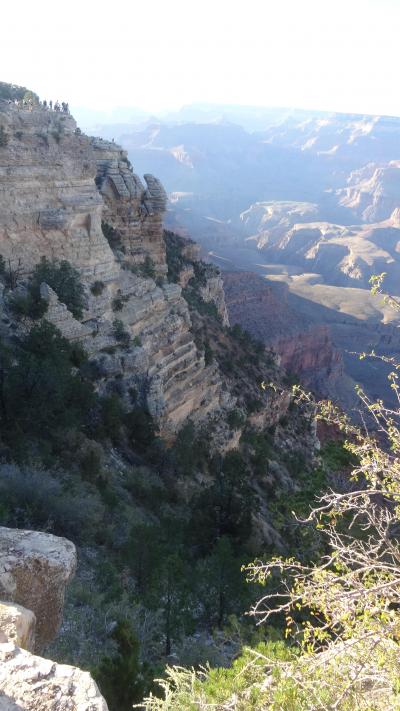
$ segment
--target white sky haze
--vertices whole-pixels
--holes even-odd
[[[0,49],[0,80],[24,85],[36,91],[43,98],[69,101],[70,105],[105,110],[118,106],[137,106],[153,112],[195,102],[204,102],[308,108],[355,112],[400,115],[399,60],[400,0],[201,0],[115,0],[105,3],[88,0],[36,0],[8,1],[2,7],[2,37]]]

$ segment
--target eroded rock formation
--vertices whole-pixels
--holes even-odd
[[[107,704],[89,673],[71,666],[59,664],[32,654],[35,636],[35,622],[37,626],[36,647],[41,647],[53,639],[56,634],[62,617],[65,586],[75,571],[76,559],[75,545],[65,539],[39,532],[0,528],[0,598],[23,600],[30,609],[12,602],[0,602],[0,711],[107,711]]]
[[[162,219],[166,206],[166,195],[159,181],[151,175],[145,175],[146,187],[132,171],[125,153],[113,143],[89,138],[81,134],[71,116],[35,108],[31,111],[0,101],[0,122],[6,133],[6,145],[0,146],[0,251],[9,270],[18,277],[27,275],[43,256],[52,259],[66,259],[80,271],[85,286],[86,307],[82,321],[77,321],[46,284],[42,285],[42,294],[49,306],[46,317],[57,326],[66,337],[82,341],[98,371],[97,388],[108,393],[116,388],[129,407],[135,391],[135,404],[145,405],[156,419],[163,433],[173,433],[186,418],[200,419],[219,408],[221,385],[216,366],[207,367],[193,340],[189,312],[179,286],[165,283],[166,266]],[[128,334],[122,346],[116,337],[116,320]],[[112,250],[103,229],[113,246]]]
[[[97,168],[96,182],[105,203],[103,219],[115,232],[115,237],[127,261],[132,264],[142,264],[147,257],[153,261],[156,273],[165,274],[167,270],[165,258],[165,246],[163,238],[162,221],[167,204],[167,195],[159,180],[150,174],[144,176],[147,187],[146,189],[139,177],[132,172],[126,153],[116,143],[94,138],[92,142]]]
[[[75,546],[65,539],[39,532],[0,528],[0,599],[17,603],[30,610],[35,614],[37,619],[35,649],[40,650],[53,639],[61,623],[66,585],[75,572],[76,564],[76,553]]]
[[[396,208],[400,207],[400,161],[396,160],[383,164],[369,163],[361,168],[352,172],[347,182],[347,187],[337,191],[340,200],[340,204],[352,210],[356,217],[365,222],[374,223],[388,219]]]

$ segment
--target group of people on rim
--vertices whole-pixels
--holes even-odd
[[[34,107],[40,106],[44,109],[62,113],[69,114],[69,104],[66,102],[61,102],[61,103],[57,100],[53,106],[53,101],[51,100],[48,102],[44,100],[38,104],[30,98],[26,99],[16,99],[13,101],[12,99],[8,99],[8,104],[15,104],[17,107],[27,109],[31,111]]]
[[[61,102],[61,104],[58,100],[54,103],[54,107],[51,99],[47,104],[47,100],[43,100],[42,105],[43,108],[56,111],[57,112],[69,113],[69,104],[66,102]]]

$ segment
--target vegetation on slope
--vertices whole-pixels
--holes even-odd
[[[160,682],[164,698],[150,695],[143,706],[149,711],[172,709],[273,709],[286,711],[332,709],[375,711],[400,708],[399,592],[400,588],[399,493],[400,410],[386,408],[382,401],[372,402],[360,388],[358,393],[374,429],[359,428],[329,402],[320,404],[318,417],[332,424],[346,436],[345,449],[341,450],[331,445],[326,453],[330,466],[349,469],[344,488],[337,493],[331,488],[322,495],[306,521],[314,527],[323,546],[313,551],[309,561],[293,556],[257,560],[247,567],[248,579],[264,586],[263,594],[251,610],[263,624],[283,619],[288,647],[275,644],[249,649],[228,669],[207,669],[200,671],[171,667],[167,671],[167,678]],[[394,369],[389,379],[399,405],[398,364],[392,361]],[[386,301],[400,311],[400,305],[396,299],[386,297]],[[381,292],[381,281],[373,279],[374,289]],[[310,399],[298,389],[299,400]]]
[[[252,557],[277,551],[273,537],[267,542],[258,536],[257,515],[273,519],[297,476],[310,469],[300,452],[289,461],[282,447],[282,433],[291,430],[294,439],[304,425],[300,410],[289,413],[290,423],[255,430],[247,415],[269,401],[259,384],[277,374],[269,356],[242,333],[222,328],[215,310],[199,312],[190,304],[199,349],[207,340],[217,363],[230,354],[230,367],[224,377],[238,393],[238,406],[227,412],[225,422],[211,420],[196,428],[189,422],[168,447],[158,436],[150,415],[137,405],[128,410],[116,391],[103,397],[96,390],[95,374],[85,351],[69,342],[31,306],[40,304],[40,283],[49,281],[61,299],[79,310],[83,293],[78,277],[68,263],[54,264],[42,259],[23,291],[18,274],[11,283],[4,263],[0,277],[5,287],[6,322],[1,338],[0,401],[1,492],[0,521],[3,525],[40,529],[67,536],[78,545],[81,565],[68,596],[65,616],[68,623],[49,653],[54,658],[91,669],[107,698],[111,711],[129,708],[155,687],[153,677],[163,674],[166,661],[198,665],[208,663],[226,666],[245,643],[266,638],[244,614],[259,597],[259,585],[248,586],[240,567]],[[219,428],[222,433],[221,447],[233,437],[240,439],[238,450],[224,452],[209,445]],[[15,308],[16,293],[30,297],[29,309]],[[257,395],[261,405],[246,407]],[[240,379],[248,392],[240,398]],[[201,264],[198,271],[200,281],[204,276]],[[197,291],[196,278],[190,288]]]

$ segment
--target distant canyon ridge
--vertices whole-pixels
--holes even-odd
[[[360,362],[354,353],[374,350],[377,354],[396,356],[400,349],[397,314],[382,304],[382,297],[369,295],[371,275],[386,272],[385,289],[398,296],[400,292],[400,118],[250,107],[200,105],[187,107],[160,120],[141,116],[118,123],[96,124],[96,133],[122,143],[139,172],[146,169],[159,176],[169,195],[168,228],[193,237],[225,272],[231,322],[238,322],[275,347],[290,370],[323,395],[333,396],[348,408],[354,406],[354,383],[360,382],[372,396],[391,395],[386,380],[388,368],[378,361]]]

